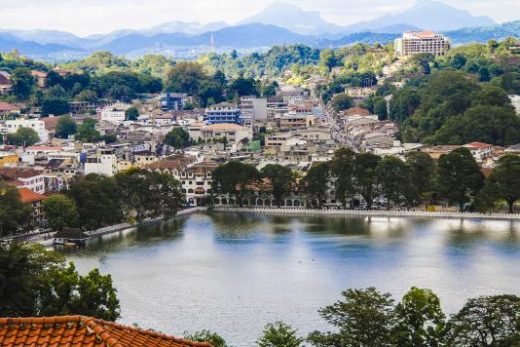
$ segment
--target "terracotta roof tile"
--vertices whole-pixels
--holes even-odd
[[[139,346],[156,347],[211,347],[211,344],[204,342],[194,342],[182,338],[170,336],[161,333],[135,328],[84,316],[62,316],[60,317],[23,318],[0,318],[0,346],[18,347],[33,346],[74,347],[78,346],[103,347],[135,347]]]
[[[6,102],[0,102],[0,111],[4,112],[15,111],[20,110],[20,107],[17,106]]]
[[[26,203],[33,203],[39,201],[45,200],[47,198],[43,195],[35,192],[25,187],[21,187],[19,188],[20,198],[21,202]]]

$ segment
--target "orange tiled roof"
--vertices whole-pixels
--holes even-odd
[[[156,347],[211,347],[211,343],[195,342],[176,337],[169,336],[164,334],[126,326],[89,317],[79,316],[62,316],[60,317],[23,318],[0,318],[0,346],[18,347],[33,346],[66,347],[86,346],[93,347],[135,347],[139,346]]]
[[[4,111],[2,112],[9,111],[16,111],[20,109],[21,108],[17,106],[6,102],[0,102],[0,111]]]
[[[369,116],[370,114],[370,112],[366,109],[359,107],[356,106],[348,109],[344,111],[344,114],[348,116],[358,115],[361,116]]]
[[[19,188],[20,198],[21,202],[26,203],[33,203],[39,201],[45,200],[45,196],[35,192],[25,187],[21,187]]]

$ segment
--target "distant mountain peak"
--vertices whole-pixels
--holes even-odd
[[[373,20],[355,24],[349,27],[350,29],[376,31],[382,28],[405,24],[409,26],[438,31],[443,31],[454,30],[466,27],[473,27],[494,25],[495,23],[490,17],[484,16],[475,16],[465,10],[454,7],[442,1],[434,0],[417,0],[411,7],[400,12],[381,16]]]
[[[336,33],[343,32],[343,28],[334,24],[326,22],[321,16],[320,11],[307,11],[302,9],[297,6],[288,3],[276,1],[272,3],[260,12],[239,22],[238,24],[257,23],[273,25],[285,28],[296,33],[308,35],[319,35],[327,33]]]

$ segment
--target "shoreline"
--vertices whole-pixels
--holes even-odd
[[[456,219],[480,219],[493,220],[520,221],[520,214],[492,214],[465,212],[432,212],[422,211],[368,210],[330,210],[287,208],[250,208],[219,207],[208,210],[216,212],[241,212],[263,214],[274,214],[294,216],[302,215],[313,216],[311,215],[330,216],[374,217],[419,218],[433,218]]]

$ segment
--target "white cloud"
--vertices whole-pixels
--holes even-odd
[[[52,29],[69,31],[81,35],[108,32],[119,29],[127,28],[140,29],[175,20],[203,22],[225,21],[231,23],[236,22],[257,12],[269,4],[272,0],[148,0],[0,0],[0,26],[4,28],[17,29]],[[319,10],[325,19],[338,24],[348,25],[358,21],[367,20],[389,12],[396,12],[412,5],[415,0],[396,1],[392,0],[327,0],[285,0],[306,10]],[[490,16],[499,21],[516,20],[520,11],[520,0],[452,0],[447,2],[451,5],[468,10],[474,14]]]

